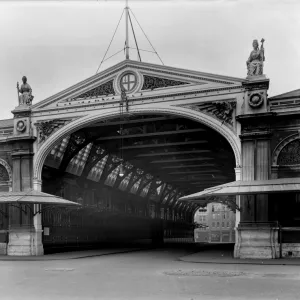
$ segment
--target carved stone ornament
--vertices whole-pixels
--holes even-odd
[[[72,120],[65,120],[56,119],[52,120],[39,122],[35,124],[37,128],[38,132],[38,142],[41,143],[45,141],[52,133],[62,127],[67,123],[71,121]]]
[[[24,120],[19,120],[16,124],[16,130],[21,133],[25,131],[26,129],[26,125]]]
[[[111,80],[99,86],[81,94],[71,99],[68,99],[68,101],[73,100],[83,99],[100,97],[102,96],[115,95],[115,92],[113,86],[113,80]]]
[[[278,157],[277,164],[280,165],[299,165],[300,163],[300,139],[297,139],[287,144],[281,151]]]
[[[255,93],[250,96],[248,101],[249,105],[253,108],[257,108],[261,106],[262,105],[264,100],[263,97],[260,93]]]
[[[222,121],[222,123],[225,123],[231,126],[233,126],[233,121],[234,111],[236,107],[236,102],[234,101],[221,101],[219,102],[214,102],[190,105],[180,105],[180,106],[205,113],[215,117]]]
[[[147,90],[149,89],[153,90],[157,88],[160,88],[172,86],[186,85],[190,83],[186,82],[185,82],[173,80],[151,76],[144,75],[143,77],[144,79],[144,83],[142,89],[143,90]]]

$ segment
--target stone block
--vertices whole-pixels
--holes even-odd
[[[42,230],[37,230],[31,227],[20,227],[18,228],[13,228],[9,230],[9,242],[7,246],[7,255],[14,256],[30,256],[43,255],[42,234]]]
[[[279,252],[280,248],[278,242],[278,227],[263,226],[259,226],[243,227],[238,226],[237,231],[237,240],[235,245],[234,256],[235,258],[250,259],[270,259],[279,258],[280,253]]]

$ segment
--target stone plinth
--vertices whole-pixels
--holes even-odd
[[[20,227],[14,227],[9,229],[9,242],[7,246],[7,255],[14,256],[28,256],[43,255],[42,234],[42,230],[37,230],[33,227],[27,226]]]
[[[278,241],[278,234],[279,228],[273,223],[240,223],[237,229],[237,240],[235,245],[234,254],[234,258],[249,259],[270,259],[279,258],[280,254],[280,249]]]

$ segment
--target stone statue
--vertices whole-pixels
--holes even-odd
[[[22,79],[23,84],[22,84],[20,89],[19,87],[19,82],[17,82],[17,86],[19,102],[19,105],[26,105],[30,106],[34,97],[32,94],[32,90],[30,86],[27,82],[27,80],[26,76],[23,76]],[[22,95],[19,95],[20,94]]]
[[[263,44],[265,40],[263,39],[262,38],[261,43],[262,43],[260,49],[259,46],[258,41],[256,40],[253,41],[253,50],[252,50],[248,59],[246,63],[247,65],[248,72],[247,75],[250,76],[256,76],[263,75],[263,61],[265,60],[264,53],[264,49]]]

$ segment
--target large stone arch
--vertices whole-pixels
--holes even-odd
[[[182,107],[174,106],[152,105],[154,106],[142,107],[138,107],[130,108],[129,114],[166,114],[178,116],[190,119],[206,125],[220,133],[230,144],[234,153],[237,168],[241,165],[241,144],[237,135],[220,121],[212,117],[201,112]],[[120,110],[117,106],[110,109],[102,111],[98,111],[89,114],[70,123],[58,130],[45,141],[35,154],[34,161],[34,182],[41,183],[42,168],[45,160],[51,149],[55,146],[66,136],[92,123],[99,121],[116,117],[120,115]],[[35,185],[34,188],[38,188]]]

